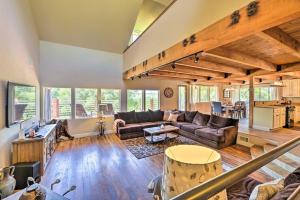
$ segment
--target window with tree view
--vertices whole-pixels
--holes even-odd
[[[143,111],[143,90],[127,90],[127,111],[131,111],[135,110],[136,111]]]
[[[76,118],[86,118],[97,117],[97,89],[75,88],[75,108]]]
[[[149,110],[148,109],[152,110],[156,110],[160,109],[160,91],[158,90],[145,90],[145,110]]]
[[[51,105],[51,119],[67,119],[71,118],[72,114],[71,107],[71,89],[69,88],[52,88],[50,89]]]
[[[101,90],[100,98],[100,102],[103,104],[111,104],[113,107],[113,111],[116,112],[120,112],[121,110],[121,91],[118,89],[101,89],[100,92]]]
[[[276,100],[277,98],[277,88],[273,87],[255,87],[254,90],[254,97],[255,101],[269,101]]]

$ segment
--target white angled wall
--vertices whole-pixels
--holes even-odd
[[[248,4],[251,0],[230,0],[232,1],[224,0],[177,0],[143,35],[124,53],[124,70],[128,69],[138,64],[152,56],[156,55],[160,52],[172,46],[176,43],[181,41],[185,38],[199,31],[230,14],[234,11]]]

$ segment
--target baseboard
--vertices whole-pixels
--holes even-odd
[[[79,138],[92,136],[99,135],[99,132],[95,131],[97,132],[88,132],[76,134],[70,134],[76,138]],[[115,132],[112,130],[109,130],[105,131],[105,134],[112,134]]]

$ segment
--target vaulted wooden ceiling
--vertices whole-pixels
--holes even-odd
[[[250,77],[254,76],[258,81],[266,80],[273,81],[283,79],[300,78],[300,0],[260,0],[239,10],[240,19],[237,23],[231,25],[232,19],[231,15],[227,17],[186,39],[148,59],[124,73],[124,79],[147,76],[153,78],[180,79],[185,81],[207,83],[229,83],[246,84]],[[251,8],[257,8],[255,13],[251,16],[248,15]]]

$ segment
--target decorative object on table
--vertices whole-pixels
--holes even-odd
[[[165,151],[163,172],[162,183],[162,190],[161,188],[162,199],[165,200],[170,199],[200,184],[206,181],[219,175],[223,172],[220,154],[213,150],[202,146],[194,145],[177,145],[167,148]],[[226,190],[225,190],[212,197],[209,200],[219,199],[217,200],[227,200]]]
[[[68,120],[58,120],[54,119],[52,120],[47,124],[56,124],[56,139],[58,142],[62,140],[61,139],[62,137],[66,137],[71,140],[72,140],[75,138],[69,134],[68,127]]]
[[[14,179],[13,175],[15,168],[14,166],[9,166],[11,167],[5,167],[1,169],[0,170],[0,199],[2,199],[12,194],[15,188],[16,182],[15,177]]]
[[[22,162],[14,164],[15,167],[14,176],[16,180],[16,188],[14,189],[23,189],[27,187],[27,178],[29,177],[33,177],[36,182],[40,182],[41,177],[40,172],[41,162],[39,161],[35,161],[37,162]]]
[[[24,191],[19,199],[20,200],[45,200],[46,198],[46,193],[45,189],[43,189],[40,185],[35,182],[34,178],[30,177],[28,177],[27,182],[27,188],[26,186],[25,193]]]
[[[20,124],[19,136],[19,140],[24,140],[25,138],[25,133],[23,125],[24,121],[21,121]]]
[[[174,94],[174,92],[172,88],[168,87],[166,88],[165,88],[164,92],[164,96],[167,98],[172,98]]]
[[[152,156],[159,154],[164,153],[164,150],[168,147],[181,144],[192,144],[197,145],[201,144],[191,139],[187,138],[183,136],[178,136],[178,137],[171,140],[168,140],[164,142],[157,143],[151,144],[145,141],[146,140],[142,137],[134,138],[132,139],[122,140],[122,142],[131,153],[138,159],[140,159]]]
[[[166,128],[165,127],[164,123],[162,123],[160,127],[162,129]]]

